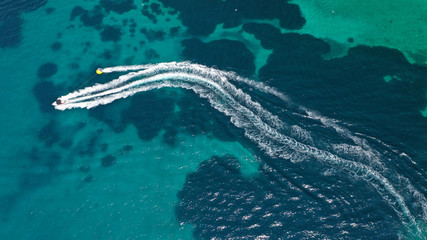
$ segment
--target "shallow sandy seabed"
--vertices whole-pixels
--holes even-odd
[[[378,1],[334,0],[293,0],[293,3],[298,4],[307,22],[299,32],[303,33],[307,33],[323,39],[329,39],[345,45],[349,47],[360,44],[375,46],[384,46],[397,49],[401,51],[411,63],[427,64],[427,54],[426,37],[427,29],[426,25],[427,21],[427,3],[423,0],[412,0],[408,1],[404,0]]]

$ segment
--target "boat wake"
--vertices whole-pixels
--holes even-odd
[[[333,169],[344,170],[372,185],[381,196],[394,210],[403,223],[414,235],[422,237],[423,234],[413,215],[407,205],[405,199],[388,178],[384,177],[382,173],[378,168],[364,162],[348,159],[339,154],[340,151],[352,151],[356,153],[363,153],[375,162],[375,166],[383,167],[380,154],[369,146],[366,140],[354,135],[348,130],[339,126],[333,121],[313,111],[300,107],[304,113],[304,117],[321,122],[324,126],[332,128],[338,133],[351,141],[354,145],[344,144],[334,145],[330,149],[325,150],[297,140],[282,131],[285,124],[279,117],[274,115],[251,98],[252,97],[235,86],[238,84],[242,84],[261,92],[271,95],[283,101],[289,102],[288,97],[275,89],[264,84],[240,77],[234,73],[222,71],[197,64],[186,62],[172,62],[168,63],[112,67],[102,69],[103,73],[124,72],[123,76],[104,84],[97,84],[60,97],[61,103],[53,102],[55,108],[61,110],[76,108],[90,108],[111,103],[117,99],[126,98],[140,92],[167,87],[183,88],[193,91],[201,97],[207,99],[213,108],[230,117],[230,121],[236,126],[244,130],[245,136],[271,157],[291,160],[295,159],[295,154],[306,155],[313,157]],[[309,134],[300,127],[294,125],[291,130],[306,138],[310,138]],[[422,197],[419,204],[425,213],[426,200]],[[427,219],[424,213],[423,220]]]

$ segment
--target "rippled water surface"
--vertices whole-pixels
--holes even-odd
[[[83,0],[67,2],[50,0],[4,1],[0,5],[1,136],[0,161],[0,235],[2,239],[334,239],[425,239],[427,216],[426,184],[427,134],[427,74],[423,17],[427,11],[419,1],[392,1],[380,11],[376,2],[361,6],[350,1],[319,2],[238,0],[213,1],[127,0]],[[372,17],[372,11],[382,14],[391,18]],[[94,74],[98,66],[104,70],[103,75]],[[64,103],[51,106],[59,96]],[[402,16],[396,17],[396,7]]]

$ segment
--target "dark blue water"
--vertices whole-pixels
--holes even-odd
[[[0,214],[1,218],[0,236],[5,239],[124,239],[423,239],[426,235],[427,207],[426,196],[427,122],[425,114],[427,86],[427,66],[410,61],[401,50],[388,47],[353,44],[354,38],[339,44],[348,49],[346,54],[333,58],[324,57],[331,51],[330,40],[299,32],[309,20],[296,4],[285,1],[168,1],[101,0],[60,3],[49,1],[4,1],[0,3],[0,71],[2,78],[0,98],[3,111],[0,115],[2,129]],[[86,82],[98,67],[156,63],[170,61],[188,61],[239,75],[270,86],[286,96],[287,101],[248,84],[230,81],[284,124],[276,129],[281,134],[307,146],[358,164],[355,168],[318,153],[310,153],[272,139],[264,148],[252,136],[266,134],[261,130],[253,134],[233,121],[233,114],[226,115],[212,106],[211,102],[188,90],[165,88],[145,92],[91,109],[55,110],[51,104],[58,97],[96,83],[107,83],[122,73],[101,74]],[[275,154],[281,146],[286,156]]]

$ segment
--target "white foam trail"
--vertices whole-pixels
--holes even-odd
[[[291,131],[291,135],[303,142],[307,144],[314,145],[314,142],[312,138],[310,133],[306,130],[297,125],[292,125],[290,129]]]
[[[104,68],[101,70],[105,73],[118,72],[123,72],[139,70],[148,68],[151,65],[132,65],[130,66],[122,66],[112,67]]]
[[[231,79],[237,82],[241,82],[246,84],[262,92],[273,95],[284,101],[289,103],[290,101],[290,99],[284,94],[280,92],[274,88],[267,85],[261,82],[257,82],[250,80],[246,78],[243,78],[233,73],[229,73],[229,76],[233,78]]]
[[[353,142],[360,146],[371,149],[364,139],[359,138],[355,136],[347,129],[335,123],[336,121],[332,119],[326,117],[316,112],[305,107],[299,107],[300,110],[304,111],[307,115],[306,117],[320,121],[324,125],[331,128],[335,129],[335,131],[341,135],[353,140]],[[268,86],[261,82],[257,82],[244,78],[240,77],[233,73],[228,73],[231,78],[235,81],[244,83],[262,92],[273,95],[285,102],[289,104],[293,104],[292,103],[289,98],[289,97],[280,92],[273,87]]]
[[[305,107],[298,106],[298,109],[304,112],[307,115],[296,114],[303,117],[308,118],[319,121],[321,123],[325,126],[333,129],[340,135],[353,141],[357,145],[361,147],[360,151],[364,151],[365,156],[369,156],[369,160],[374,161],[378,166],[383,168],[385,167],[379,156],[381,156],[378,151],[371,148],[365,139],[360,138],[354,135],[347,129],[343,127],[336,124],[336,120],[323,116],[316,112]],[[229,73],[229,76],[233,77],[232,79],[237,82],[241,82],[258,90],[259,91],[275,96],[283,101],[288,104],[293,105],[290,99],[285,95],[274,88],[264,84],[265,83],[257,82],[244,78],[240,77],[233,73]]]
[[[257,83],[237,76],[233,73],[221,71],[201,65],[185,62],[179,63],[173,62],[144,65],[111,67],[103,69],[104,72],[118,72],[137,71],[128,73],[106,84],[100,84],[77,91],[60,98],[66,103],[58,105],[54,103],[55,108],[61,110],[76,108],[90,108],[110,103],[117,99],[129,97],[136,93],[166,87],[177,87],[192,90],[201,97],[207,99],[214,108],[230,117],[230,121],[236,126],[243,129],[246,137],[255,143],[270,156],[291,159],[296,155],[294,153],[310,155],[323,162],[348,171],[370,183],[385,200],[390,204],[406,226],[414,227],[421,233],[416,222],[404,200],[387,178],[367,165],[354,161],[347,160],[331,153],[297,141],[281,132],[282,121],[276,116],[267,111],[258,103],[252,100],[250,96],[234,86],[229,80],[239,81],[258,88],[264,92],[271,93],[280,98],[287,99],[285,95],[261,83]]]

